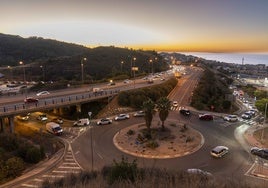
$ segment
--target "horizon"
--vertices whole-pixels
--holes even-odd
[[[148,0],[141,2],[137,2],[129,0],[115,0],[112,2],[108,0],[99,1],[95,0],[86,1],[84,0],[78,0],[74,2],[62,0],[49,0],[45,1],[37,0],[14,0],[14,1],[2,0],[0,9],[1,21],[0,32],[19,36],[26,38],[34,36],[82,45],[87,47],[106,46],[113,46],[160,51],[203,52],[268,52],[268,25],[266,20],[268,9],[268,1],[262,0],[255,2],[248,0],[240,0],[228,2],[204,0],[196,2],[192,1],[172,0],[168,0],[164,2],[157,0]]]

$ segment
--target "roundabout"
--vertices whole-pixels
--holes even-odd
[[[160,122],[154,121],[152,122],[151,131],[152,139],[146,139],[145,135],[147,131],[147,128],[144,123],[137,124],[121,129],[114,135],[113,140],[114,145],[121,151],[130,155],[138,157],[147,158],[164,159],[180,157],[190,154],[198,150],[203,146],[204,142],[204,138],[202,134],[188,125],[181,123],[177,120],[170,119],[165,121],[165,130],[161,129]]]

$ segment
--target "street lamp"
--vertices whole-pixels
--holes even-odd
[[[12,67],[10,66],[6,67],[10,70],[10,80],[12,81],[13,80],[13,76]]]
[[[151,58],[149,61],[149,64],[152,64],[151,74],[153,74],[153,60]]]
[[[84,81],[84,66],[83,61],[86,61],[88,59],[86,58],[82,58],[81,61],[81,80],[83,85]]]
[[[25,75],[26,77],[25,72],[25,66],[23,62],[21,61],[18,63],[23,66],[23,70],[24,78],[24,83],[26,82],[26,78]]]
[[[41,65],[40,67],[42,71],[43,81],[45,81],[45,72],[43,71],[45,71],[43,66]]]
[[[122,67],[124,63],[124,61],[121,61],[121,73],[122,71]]]

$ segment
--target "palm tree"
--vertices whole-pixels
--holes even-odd
[[[166,129],[165,128],[164,123],[167,118],[169,114],[169,111],[171,107],[171,102],[168,98],[164,97],[160,98],[157,102],[157,108],[159,112],[159,117],[162,123],[162,130]]]
[[[155,113],[154,109],[155,107],[155,103],[150,99],[148,99],[148,100],[144,102],[142,107],[144,111],[145,115],[145,117],[144,115],[146,125],[149,135],[151,135],[150,132],[151,134],[150,126],[151,128],[151,124],[153,117],[153,116]]]

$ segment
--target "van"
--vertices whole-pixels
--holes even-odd
[[[46,130],[51,133],[55,135],[61,135],[63,134],[63,130],[60,125],[54,122],[50,122],[46,124]]]
[[[74,122],[73,126],[86,126],[90,124],[90,122],[88,118],[83,118],[85,119],[79,119],[78,121]]]

